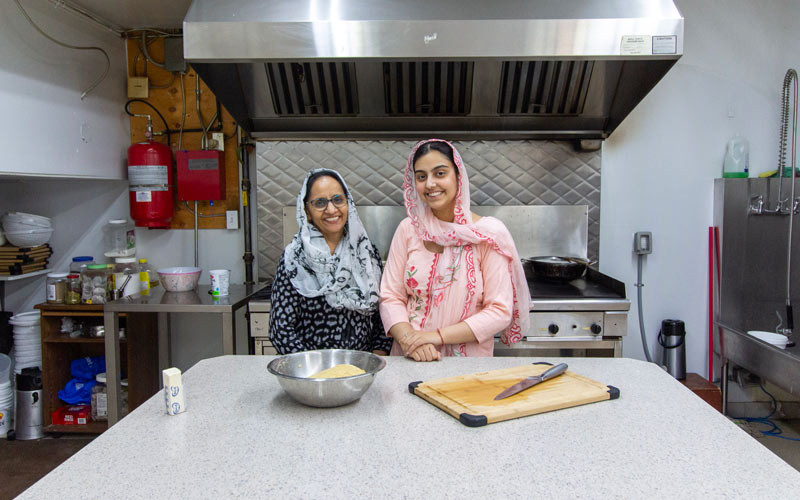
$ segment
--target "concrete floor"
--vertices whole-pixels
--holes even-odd
[[[94,438],[82,435],[64,435],[59,438],[48,437],[33,441],[7,441],[0,438],[0,500],[12,499],[90,442]],[[758,441],[796,469],[800,471],[800,441],[792,441],[762,434],[767,429],[764,425],[735,420],[733,421]],[[775,420],[776,424],[781,428],[784,436],[800,439],[800,420]]]

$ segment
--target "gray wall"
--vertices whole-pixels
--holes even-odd
[[[260,280],[271,279],[283,250],[282,227],[282,207],[294,205],[302,181],[309,170],[320,167],[333,168],[341,173],[359,205],[402,205],[403,170],[415,141],[315,141],[311,142],[259,142],[257,146],[258,274]],[[470,178],[471,202],[476,205],[589,205],[589,257],[597,260],[599,241],[601,152],[576,152],[568,142],[542,141],[455,141],[455,145],[464,160]]]

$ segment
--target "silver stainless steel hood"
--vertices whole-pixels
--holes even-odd
[[[184,55],[241,126],[256,138],[301,139],[415,138],[432,135],[454,138],[493,138],[606,139],[683,54],[683,19],[672,0],[235,0],[194,0],[183,22]]]

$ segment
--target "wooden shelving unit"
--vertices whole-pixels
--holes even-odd
[[[85,425],[53,425],[52,412],[66,404],[58,398],[58,393],[72,377],[70,373],[70,363],[75,359],[88,356],[103,356],[105,352],[104,338],[72,338],[60,332],[62,318],[67,317],[84,322],[88,326],[103,325],[104,305],[62,305],[40,304],[35,307],[41,311],[42,357],[42,371],[43,385],[42,396],[43,428],[44,432],[100,434],[107,429],[107,421],[90,422]],[[122,372],[129,380],[128,393],[129,407],[131,411],[159,390],[157,340],[157,318],[155,313],[144,313],[133,316],[122,316],[120,326],[126,328],[126,338],[120,342],[121,353],[120,358]]]

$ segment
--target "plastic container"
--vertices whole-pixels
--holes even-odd
[[[80,256],[76,257],[73,257],[72,261],[70,264],[69,269],[70,273],[80,274],[87,266],[91,264],[95,264],[93,257],[89,256]]]
[[[135,233],[133,223],[125,219],[115,219],[108,222],[104,228],[104,239],[106,250],[104,255],[107,257],[129,257],[135,255],[136,251],[135,246]]]
[[[161,283],[165,290],[169,292],[183,292],[196,290],[202,269],[198,267],[172,267],[168,268],[162,268],[157,270]]]
[[[81,303],[86,304],[105,304],[107,301],[107,290],[108,278],[105,264],[93,264],[88,266],[81,274],[81,286],[82,290],[81,297]]]
[[[46,286],[46,296],[48,304],[65,304],[67,289],[67,273],[51,273],[47,275]]]
[[[142,258],[138,260],[140,272],[141,289],[143,294],[149,293],[149,290],[159,285],[159,278],[155,269],[147,263],[147,259]]]
[[[15,327],[38,326],[41,320],[41,315],[40,311],[36,310],[17,314],[13,316],[9,319],[9,323],[14,326],[15,333],[19,329]]]
[[[91,400],[91,410],[92,420],[97,421],[106,421],[108,418],[108,405],[106,377],[106,373],[99,373],[96,377],[97,384],[92,387]],[[126,378],[121,381],[122,390],[120,395],[122,408],[122,417],[128,413],[128,392],[127,390],[128,382]]]
[[[743,137],[736,134],[727,144],[723,165],[723,178],[747,178],[749,175],[749,142]]]
[[[114,278],[115,298],[122,297],[139,293],[141,289],[140,270],[135,257],[117,257],[115,261],[113,272]]]
[[[4,354],[0,354],[0,385],[8,382],[10,383],[11,363],[11,358]]]

